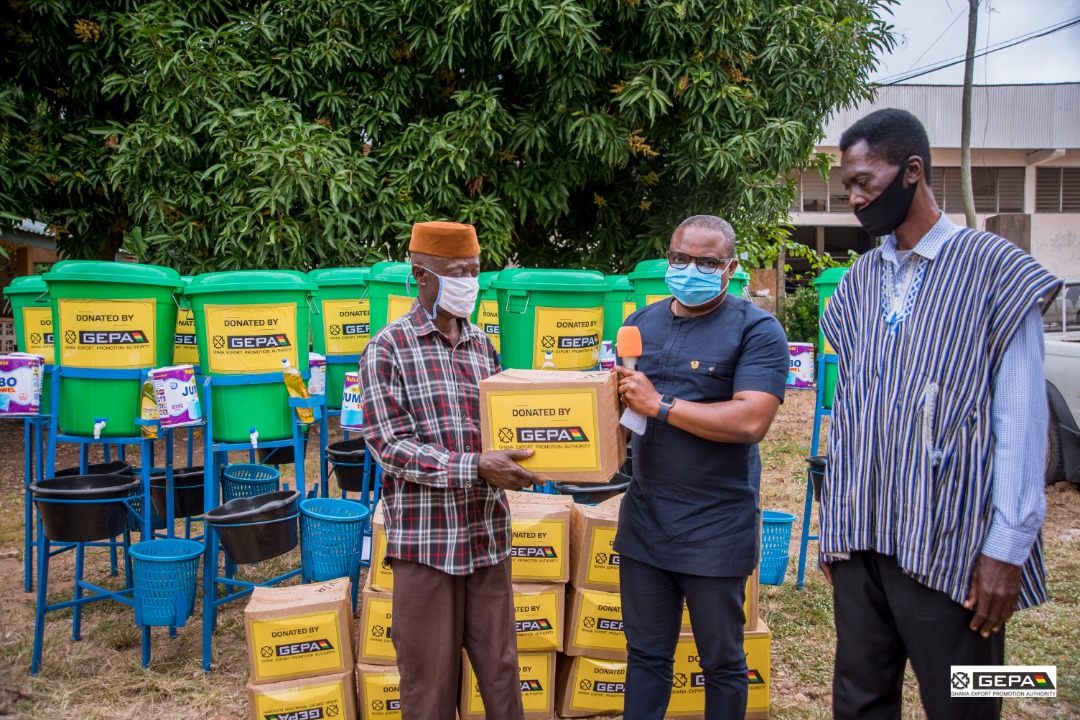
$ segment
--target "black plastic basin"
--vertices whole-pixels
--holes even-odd
[[[293,490],[283,490],[250,497],[236,498],[206,513],[203,520],[214,526],[219,535],[222,546],[230,560],[237,565],[260,562],[288,552],[297,546],[299,540],[297,507],[301,493]]]
[[[821,496],[821,489],[827,465],[827,456],[809,456],[807,460],[808,473],[812,483],[814,499],[820,502]]]
[[[30,490],[37,504],[47,538],[54,542],[87,542],[105,540],[118,536],[124,531],[128,513],[124,500],[137,494],[141,488],[141,480],[127,475],[72,475],[46,479],[30,485]]]
[[[327,457],[334,466],[334,471],[340,488],[345,491],[363,491],[364,464],[366,453],[366,445],[362,437],[333,443],[326,446]]]
[[[555,487],[562,494],[572,495],[575,502],[582,504],[597,504],[626,491],[632,481],[632,477],[620,472],[614,475],[607,483],[582,483],[556,482]]]
[[[173,470],[174,517],[178,518],[195,517],[203,514],[204,504],[203,482],[204,478],[204,468],[200,466]],[[152,475],[150,480],[151,498],[157,514],[162,518],[166,517],[166,505],[167,501],[165,473],[159,471]]]
[[[123,475],[130,474],[132,469],[128,462],[117,460],[106,463],[90,464],[87,469],[86,476],[97,475]],[[54,471],[53,477],[67,477],[76,476],[81,474],[78,466]]]

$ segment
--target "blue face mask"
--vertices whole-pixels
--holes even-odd
[[[709,274],[701,272],[694,263],[690,263],[685,268],[679,269],[668,266],[665,279],[668,288],[679,302],[688,307],[693,307],[705,304],[717,298],[726,288],[723,274],[727,267],[717,268],[716,272]]]

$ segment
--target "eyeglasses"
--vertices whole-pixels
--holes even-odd
[[[669,266],[676,269],[685,269],[692,261],[702,273],[709,274],[715,273],[722,264],[725,271],[734,258],[720,258],[708,256],[692,256],[681,252],[669,251],[666,254]]]

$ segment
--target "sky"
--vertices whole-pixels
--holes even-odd
[[[896,46],[890,54],[883,54],[878,69],[870,78],[876,81],[964,54],[966,49],[969,0],[900,0],[899,4],[892,6],[892,17],[884,16],[895,28]],[[975,61],[974,84],[1080,82],[1080,24],[1045,37],[993,53]],[[979,11],[977,50],[1080,16],[1080,0],[982,0]],[[922,84],[963,84],[963,63],[910,81]]]

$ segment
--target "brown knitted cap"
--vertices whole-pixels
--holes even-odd
[[[447,258],[470,258],[480,255],[480,248],[473,225],[441,221],[432,221],[413,224],[409,251]]]

